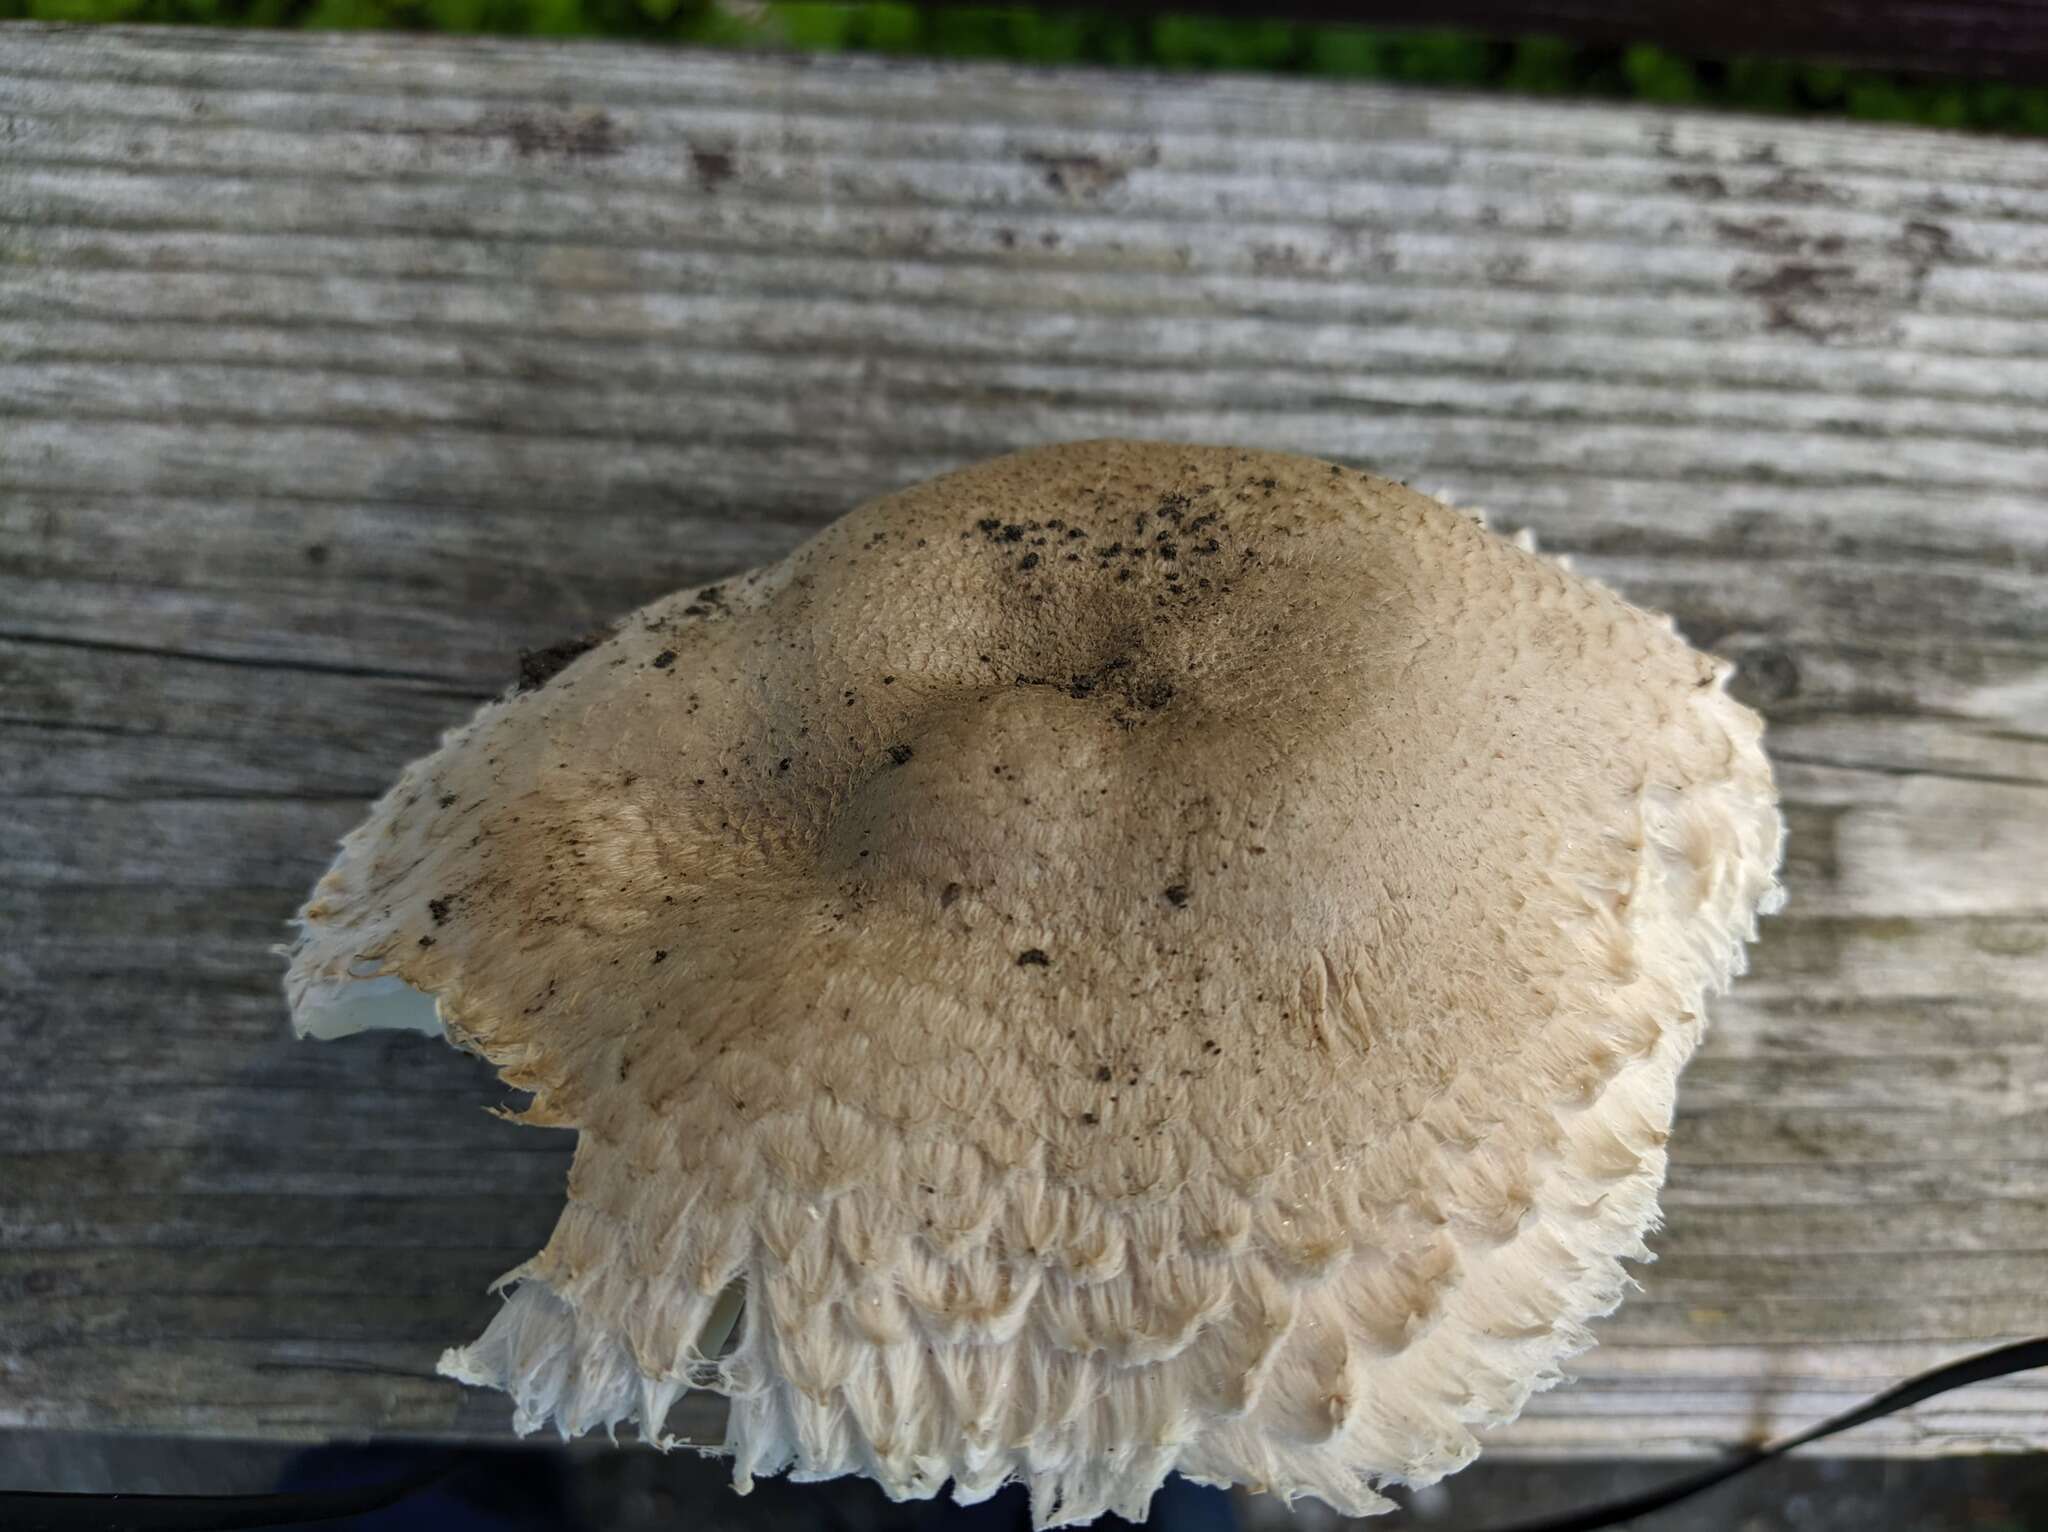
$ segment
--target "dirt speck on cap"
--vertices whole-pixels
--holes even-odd
[[[538,689],[579,657],[607,641],[614,635],[611,628],[597,628],[578,636],[564,639],[537,650],[522,650],[519,655],[517,692]]]

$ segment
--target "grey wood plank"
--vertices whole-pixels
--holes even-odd
[[[1987,138],[1278,81],[828,61],[505,41],[0,27],[0,1046],[0,1423],[276,1436],[502,1434],[507,1409],[431,1376],[433,1355],[489,1316],[484,1285],[542,1238],[558,1204],[568,1142],[488,1115],[505,1094],[477,1063],[417,1037],[291,1043],[268,945],[369,796],[514,672],[517,654],[676,588],[772,558],[861,497],[1011,446],[1096,433],[1239,441],[1330,455],[1489,507],[1742,666],[1738,689],[1768,714],[1790,826],[1791,893],[1685,1079],[1658,1258],[1567,1389],[1540,1396],[1495,1450],[1540,1455],[1706,1451],[1811,1420],[1955,1353],[2048,1324],[2048,785],[2048,151]],[[1858,1450],[1924,1454],[2048,1445],[2048,1380],[2018,1377],[1867,1427]]]

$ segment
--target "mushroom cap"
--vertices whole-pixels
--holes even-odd
[[[391,996],[431,994],[444,1031],[533,1097],[518,1120],[579,1130],[565,1212],[480,1340],[443,1358],[444,1372],[511,1391],[522,1431],[552,1420],[565,1435],[631,1418],[650,1439],[685,1386],[726,1393],[734,1476],[868,1474],[898,1499],[1028,1484],[1035,1527],[1142,1515],[1166,1472],[1320,1499],[1349,1515],[1391,1508],[1378,1485],[1431,1483],[1477,1454],[1474,1428],[1511,1419],[1619,1299],[1655,1214],[1678,1073],[1776,889],[1781,831],[1757,716],[1725,692],[1730,666],[1689,648],[1666,621],[1402,485],[1299,455],[1099,440],[1014,453],[864,504],[771,565],[645,606],[599,642],[529,659],[528,678],[404,771],[302,909],[286,987],[302,1032],[420,1022]]]

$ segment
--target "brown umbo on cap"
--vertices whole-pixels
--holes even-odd
[[[1142,1515],[1169,1470],[1367,1513],[1390,1508],[1379,1485],[1431,1483],[1476,1455],[1474,1429],[1511,1418],[1619,1300],[1655,1215],[1677,1075],[1776,888],[1781,831],[1757,716],[1726,694],[1728,673],[1657,618],[1421,493],[1318,460],[1264,452],[1098,440],[1013,454],[862,505],[774,564],[654,603],[593,638],[529,659],[523,681],[413,765],[352,834],[302,912],[286,988],[302,1033],[422,1025],[480,1053],[533,1101],[516,1120],[579,1130],[564,1214],[480,1339],[443,1357],[442,1372],[511,1392],[522,1432],[552,1420],[565,1435],[630,1419],[651,1439],[686,1386],[727,1394],[734,1477],[868,1475],[899,1499],[1027,1484],[1036,1527]]]

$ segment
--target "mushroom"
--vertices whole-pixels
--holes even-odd
[[[892,1496],[979,1500],[1021,1479],[1038,1529],[1144,1512],[1166,1473],[1323,1500],[1346,1515],[1386,1511],[1385,1484],[1428,1485],[1476,1456],[1476,1429],[1511,1419],[1619,1301],[1656,1215],[1677,1077],[1778,889],[1781,826],[1757,716],[1726,693],[1731,666],[1689,648],[1669,623],[1425,495],[1324,461],[1267,452],[1101,440],[1014,453],[863,504],[773,564],[651,603],[608,631],[527,658],[521,682],[413,764],[354,832],[299,914],[286,985],[297,1030],[320,1037],[391,1025],[442,1031],[532,1098],[513,1120],[579,1131],[565,1210],[544,1250],[500,1279],[510,1299],[441,1372],[510,1392],[522,1434],[551,1421],[565,1437],[630,1420],[651,1441],[685,1388],[726,1394],[733,1477],[869,1475]]]

